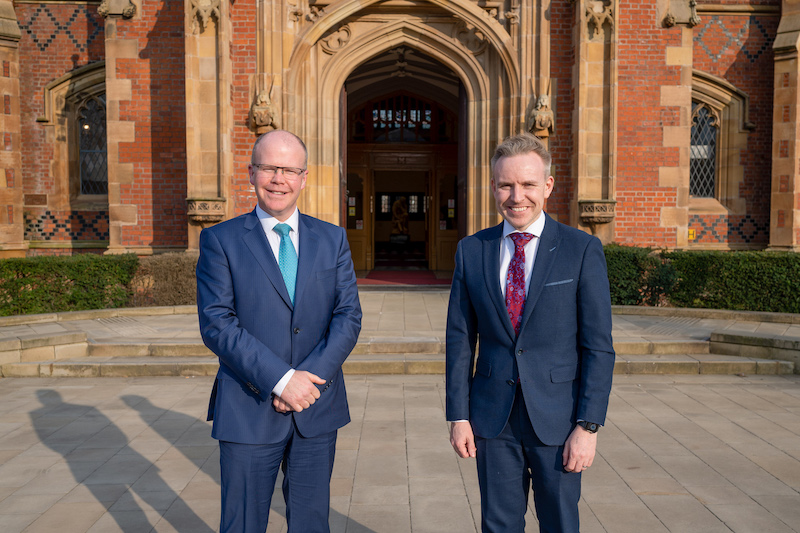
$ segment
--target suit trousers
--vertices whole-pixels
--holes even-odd
[[[579,533],[578,502],[580,498],[581,473],[565,473],[562,462],[563,446],[547,446],[540,441],[532,428],[521,390],[518,386],[509,420],[501,434],[492,439],[476,438],[476,459],[481,496],[482,529],[483,533],[523,533],[529,491],[532,483],[534,494],[534,503],[541,533]]]
[[[286,507],[286,517],[289,533],[329,533],[330,482],[334,461],[337,432],[335,431],[312,438],[304,438],[293,423],[291,433],[282,441],[274,444],[254,445],[220,441],[221,491],[221,508],[220,533],[264,533],[267,528],[271,501],[278,470],[281,466],[284,476],[282,488]]]

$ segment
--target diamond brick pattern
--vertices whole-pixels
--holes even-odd
[[[81,6],[75,6],[73,13],[63,22],[59,21],[45,5],[38,7],[27,20],[19,20],[18,23],[21,31],[27,33],[41,52],[45,52],[54,42],[58,35],[64,35],[73,43],[78,51],[85,52],[92,43],[103,31],[102,24],[96,20],[95,8],[87,5]],[[78,38],[72,30],[76,23],[84,26],[80,33],[88,32],[88,38]]]
[[[769,233],[769,224],[767,220],[761,220],[749,215],[728,216],[724,215],[691,215],[689,221],[689,228],[695,230],[695,235],[694,243],[725,243],[729,244],[754,243],[764,243],[768,241]]]
[[[771,49],[773,40],[759,19],[754,16],[749,17],[741,27],[736,31],[727,26],[726,19],[716,15],[710,17],[707,23],[695,34],[694,41],[716,62],[730,50],[744,55],[750,63],[754,63],[766,52]],[[710,45],[708,37],[717,32],[721,32],[724,37],[720,49],[715,45]]]
[[[53,212],[48,210],[41,214],[35,215],[31,213],[25,213],[25,240],[32,240],[55,241],[62,240],[109,240],[109,220],[107,211],[87,211]]]

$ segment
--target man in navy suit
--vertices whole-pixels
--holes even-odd
[[[307,151],[303,142],[293,134],[280,130],[261,135],[254,145],[248,172],[258,201],[254,211],[204,230],[200,237],[200,256],[197,267],[198,307],[201,333],[205,344],[219,357],[220,367],[213,388],[209,408],[209,420],[213,420],[212,436],[219,440],[221,473],[221,532],[263,533],[267,527],[270,503],[279,465],[284,473],[283,489],[289,532],[327,532],[331,479],[337,430],[350,421],[341,365],[354,347],[360,330],[361,308],[345,229],[299,213],[296,203],[307,178]]]
[[[492,160],[492,189],[503,223],[463,239],[458,246],[448,312],[446,347],[446,408],[451,427],[451,443],[460,457],[476,457],[481,495],[482,532],[523,532],[528,493],[532,483],[536,512],[542,532],[579,532],[578,509],[581,472],[593,464],[598,429],[605,421],[615,356],[612,344],[610,295],[603,249],[598,238],[559,223],[542,211],[555,183],[550,173],[551,156],[540,141],[528,133],[506,139],[496,150]]]

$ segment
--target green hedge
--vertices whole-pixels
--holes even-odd
[[[58,256],[19,258],[0,260],[0,316],[84,310],[121,307],[128,305],[130,298],[130,283],[138,266],[138,257],[133,254],[99,256],[90,254],[84,254],[66,257]]]
[[[788,252],[658,251],[646,248],[609,245],[605,247],[613,305],[663,305],[686,307],[800,313],[800,254]]]
[[[132,282],[133,292],[132,305],[139,307],[150,306],[196,305],[196,281],[195,270],[199,254],[195,252],[176,252],[144,257],[140,258],[140,266]]]

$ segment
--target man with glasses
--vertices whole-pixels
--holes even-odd
[[[212,436],[219,440],[221,473],[221,532],[263,533],[267,526],[271,499],[279,466],[284,473],[283,490],[289,532],[327,532],[331,478],[337,430],[350,421],[341,365],[354,347],[360,330],[361,311],[349,246],[344,229],[299,213],[296,202],[307,180],[307,150],[302,140],[289,132],[278,130],[262,135],[255,143],[248,171],[258,203],[252,212],[203,230],[200,237],[200,256],[197,267],[198,305],[201,334],[206,345],[219,357],[220,367],[213,388],[209,408],[209,420],[213,420]]]

